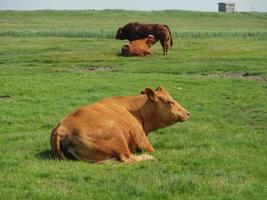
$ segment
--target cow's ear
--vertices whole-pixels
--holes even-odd
[[[158,97],[157,97],[155,92],[150,88],[146,88],[145,91],[146,94],[148,98],[149,98],[155,102],[157,102],[158,101]]]
[[[166,93],[166,91],[164,87],[160,86],[155,90],[158,91],[159,91],[163,93]]]

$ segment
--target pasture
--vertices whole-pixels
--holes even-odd
[[[267,13],[236,13],[230,14],[182,11],[154,11],[148,12],[113,10],[104,11],[27,11],[22,12],[0,11],[0,199],[197,199],[266,199],[267,175],[267,138]],[[149,134],[149,139],[156,151],[152,154],[158,161],[125,164],[108,162],[103,164],[91,164],[75,161],[59,161],[51,158],[49,140],[51,131],[60,120],[73,109],[85,104],[91,103],[106,97],[117,96],[136,95],[147,86],[155,88],[162,84],[177,101],[191,112],[191,120]],[[123,57],[119,55],[121,46],[127,41],[113,40],[117,28],[131,21],[162,23],[168,24],[173,33],[174,45],[167,56],[162,56],[162,50],[159,43],[152,47],[154,54],[145,58]]]

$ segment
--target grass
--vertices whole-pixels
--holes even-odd
[[[29,31],[21,31],[23,32],[15,31],[2,31],[0,32],[0,36],[25,37],[61,37],[82,38],[106,38],[110,39],[115,38],[116,31],[90,31],[86,30],[76,31],[70,30],[66,30],[64,31],[45,31],[41,32]],[[172,36],[174,37],[185,38],[201,38],[222,37],[233,37],[233,36],[241,38],[260,38],[264,39],[267,38],[267,33],[265,32],[172,32]]]
[[[144,12],[113,10],[104,11],[46,11],[22,12],[0,11],[0,168],[0,199],[266,199],[266,158],[267,84],[267,41],[264,35],[267,31],[266,13],[240,13],[230,14],[176,11]],[[109,163],[94,165],[83,162],[65,161],[58,161],[51,158],[49,140],[51,130],[62,118],[76,107],[111,96],[136,94],[148,86],[155,88],[160,85],[165,86],[172,95],[176,99],[190,111],[192,117],[189,121],[156,131],[148,137],[156,150],[153,154],[158,160],[154,162],[144,162],[128,165]],[[99,33],[112,34],[119,26],[131,21],[165,22],[175,32],[174,45],[168,56],[163,56],[159,43],[153,47],[154,55],[149,57],[141,58],[122,57],[118,55],[124,41],[115,40]],[[247,32],[260,33],[254,37],[245,36]],[[71,35],[55,35],[52,33],[64,33],[65,29]],[[97,35],[82,35],[84,30]],[[219,37],[212,34],[220,32],[225,34]],[[46,31],[47,35],[34,35]],[[29,32],[35,34],[15,35]],[[203,36],[195,37],[200,31]],[[180,36],[183,32],[191,34]],[[73,37],[76,32],[82,34]],[[84,24],[89,24],[86,30]],[[17,34],[3,34],[8,32]],[[90,69],[103,69],[96,71]]]

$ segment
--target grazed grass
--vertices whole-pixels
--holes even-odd
[[[153,48],[154,52],[154,56],[143,58],[126,58],[119,56],[120,50],[125,41],[105,39],[65,38],[27,38],[1,37],[5,39],[0,41],[0,45],[5,47],[1,49],[0,65],[2,62],[2,73],[26,73],[33,73],[33,71],[52,72],[50,71],[62,72],[76,69],[79,71],[81,69],[87,69],[92,66],[110,66],[117,70],[124,72],[141,73],[154,73],[195,74],[211,74],[244,71],[251,75],[267,75],[266,63],[267,61],[266,53],[267,49],[266,40],[235,38],[175,38],[174,45],[171,49],[168,57],[161,57],[162,51],[160,44],[158,42]]]
[[[141,58],[122,57],[118,55],[120,48],[125,41],[103,38],[73,37],[34,37],[30,35],[17,37],[14,35],[0,36],[0,199],[7,199],[226,199],[266,199],[266,155],[267,87],[266,83],[267,71],[267,46],[265,37],[245,37],[238,35],[223,37],[195,37],[189,34],[185,37],[175,36],[174,45],[168,56],[163,56],[159,43],[154,46],[154,56]],[[190,111],[192,117],[189,121],[160,130],[148,136],[156,151],[153,155],[159,160],[152,162],[145,162],[128,165],[113,163],[94,165],[83,162],[65,161],[60,162],[51,158],[49,140],[50,132],[60,119],[76,107],[110,96],[137,94],[147,86],[154,88],[163,84],[174,97]],[[166,24],[173,24],[177,18],[181,19],[179,26],[173,26],[174,31],[179,29],[196,33],[203,30],[202,23],[218,19],[205,25],[205,30],[219,32],[226,28],[231,18],[231,32],[243,32],[253,29],[262,33],[266,30],[266,14],[227,14],[168,11],[156,12],[92,11],[69,12],[40,11],[36,12],[0,12],[1,31],[22,32],[26,30],[44,32],[53,28],[56,33],[73,26],[73,32],[83,30],[85,22],[90,22],[91,31],[115,31],[119,24],[131,19],[142,19],[150,21],[164,20]],[[195,25],[194,18],[200,26],[188,28]],[[22,22],[27,22],[26,27],[21,26]],[[123,20],[120,15],[126,15]],[[92,70],[98,67],[102,70]]]

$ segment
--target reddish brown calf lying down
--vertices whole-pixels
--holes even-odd
[[[136,22],[131,22],[122,27],[120,27],[117,31],[115,38],[118,39],[122,40],[127,39],[131,41],[143,38],[150,34],[154,35],[156,39],[156,40],[160,40],[161,45],[163,49],[163,55],[167,55],[169,47],[173,45],[172,35],[170,29],[167,25],[163,24],[147,24]]]
[[[145,160],[154,160],[153,156],[147,154],[139,155],[134,155],[135,151],[145,150],[152,153],[154,150],[147,137],[149,133],[160,128],[167,127],[177,122],[183,122],[189,118],[189,112],[174,100],[163,87],[158,87],[155,91],[147,87],[140,95],[124,97],[115,97],[103,100],[93,104],[81,107],[75,110],[63,119],[52,132],[51,137],[51,142],[52,150],[55,156],[60,159],[75,159],[93,162],[103,161],[112,158],[122,162],[131,162]]]
[[[121,51],[123,56],[144,56],[148,54],[152,54],[150,47],[157,42],[157,41],[153,35],[149,35],[147,38],[131,41],[123,46]]]

